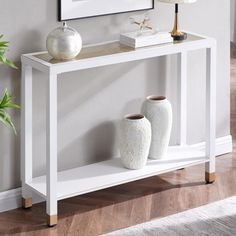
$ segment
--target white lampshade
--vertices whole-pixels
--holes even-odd
[[[193,3],[197,1],[198,0],[157,0],[161,2],[176,4],[175,3],[179,4],[184,3]]]

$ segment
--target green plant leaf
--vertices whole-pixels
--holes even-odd
[[[3,62],[1,63],[6,64],[6,57],[2,54],[0,54],[0,62]]]
[[[20,109],[20,106],[16,104],[10,103],[11,104],[2,105],[1,108],[4,109],[2,108],[6,109],[11,108],[17,109]]]
[[[12,68],[17,69],[19,68],[11,61],[12,60],[7,59],[6,58],[6,63],[4,63]]]
[[[0,109],[0,121],[5,125],[11,128],[12,128],[13,131],[16,135],[17,133],[15,127],[12,121],[10,116],[6,111],[2,109],[1,111]]]
[[[21,107],[16,104],[12,103],[12,95],[7,92],[9,91],[5,90],[4,94],[2,98],[1,100],[0,98],[0,109],[7,108],[19,108]]]
[[[11,93],[10,95],[6,89],[5,91],[2,98],[0,98],[0,122],[9,127],[11,127],[15,134],[16,134],[16,130],[11,118],[11,117],[7,111],[7,109],[12,108],[19,108],[21,107],[16,104],[12,103],[12,98]],[[0,41],[0,64],[3,63],[3,64],[15,69],[17,69],[16,65],[10,60],[5,56],[5,54],[8,48],[9,44],[9,42],[5,41]],[[0,36],[0,40],[5,36],[1,34]]]
[[[1,47],[8,47],[9,42],[5,41],[1,41],[0,44]]]
[[[0,103],[0,109],[1,107],[2,106],[11,100],[10,96],[7,90],[6,89]]]
[[[0,41],[0,62],[1,62],[6,65],[12,68],[17,69],[17,66],[10,60],[6,58],[5,54],[9,45],[9,42],[5,41]],[[4,38],[3,37],[3,35],[0,35],[0,39]]]
[[[1,122],[5,125],[12,128],[15,134],[16,134],[16,130],[14,125],[10,116],[7,112],[6,109],[13,108],[19,108],[21,107],[16,104],[12,103],[12,98],[11,94],[8,93],[7,89],[6,89],[3,96],[0,100],[0,122]]]

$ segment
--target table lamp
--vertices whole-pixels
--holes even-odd
[[[175,18],[173,30],[172,29],[171,35],[173,38],[173,39],[178,41],[185,40],[187,38],[187,34],[183,32],[180,31],[178,27],[178,4],[185,3],[193,3],[197,1],[198,0],[157,0],[160,2],[170,3],[175,4]]]

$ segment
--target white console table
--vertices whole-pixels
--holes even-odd
[[[78,57],[71,61],[60,62],[53,59],[45,52],[35,53],[22,55],[22,122],[21,126],[22,194],[22,201],[23,207],[27,208],[32,206],[32,191],[46,199],[47,222],[49,226],[57,225],[57,201],[63,199],[144,178],[172,171],[201,163],[205,163],[205,178],[208,183],[214,182],[215,178],[215,121],[216,117],[215,112],[216,103],[215,99],[216,81],[216,42],[214,39],[190,33],[187,40],[181,42],[177,42],[135,49],[120,45],[119,42],[111,42],[103,44],[84,47]],[[179,95],[178,102],[178,129],[179,145],[175,146],[169,147],[168,154],[166,160],[149,160],[146,167],[140,170],[129,170],[122,167],[119,158],[115,158],[105,161],[60,172],[57,171],[57,75],[73,71],[151,58],[157,57],[172,54],[178,54],[179,77],[178,86]],[[186,144],[186,105],[187,97],[186,93],[187,87],[187,52],[200,49],[206,49],[206,141],[206,151],[203,152]],[[38,70],[47,74],[48,78],[47,82],[46,139],[46,175],[34,178],[32,174],[32,103],[32,68]]]

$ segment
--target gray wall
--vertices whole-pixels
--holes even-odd
[[[176,114],[176,56],[155,59],[93,69],[65,75],[59,77],[58,93],[59,111],[59,151],[59,169],[64,169],[106,159],[112,156],[118,156],[117,143],[117,121],[126,113],[138,112],[142,101],[148,94],[162,94],[167,95],[173,105],[174,114]],[[229,1],[221,0],[200,0],[195,4],[181,6],[182,28],[215,37],[218,43],[217,92],[217,137],[229,135],[229,64],[230,20],[229,18],[230,6]],[[45,50],[45,43],[46,35],[54,28],[58,26],[56,0],[23,0],[19,1],[11,0],[1,0],[0,13],[1,31],[11,43],[9,57],[19,64],[21,54],[37,51]],[[188,126],[189,130],[188,137],[188,143],[195,143],[204,140],[204,126],[205,56],[205,51],[190,53],[189,58],[188,93]],[[101,42],[107,40],[118,39],[119,33],[135,29],[127,23],[129,14],[121,14],[73,21],[68,23],[80,32],[85,44]],[[0,144],[0,191],[2,191],[20,186],[20,154],[19,136],[15,137],[12,132],[0,124],[1,139]],[[34,97],[33,101],[34,107],[34,175],[44,174],[45,162],[45,75],[34,71]],[[0,93],[7,87],[15,95],[16,101],[20,102],[20,70],[16,71],[0,65]],[[154,25],[164,29],[170,29],[173,22],[173,6],[161,3],[156,3],[156,10],[152,12],[152,21]],[[20,134],[20,111],[13,111],[13,116]],[[176,125],[174,124],[172,135],[172,143],[175,143],[175,135]]]
[[[236,7],[235,0],[230,0],[230,36],[231,42],[236,43],[236,32],[235,28],[236,24]]]

